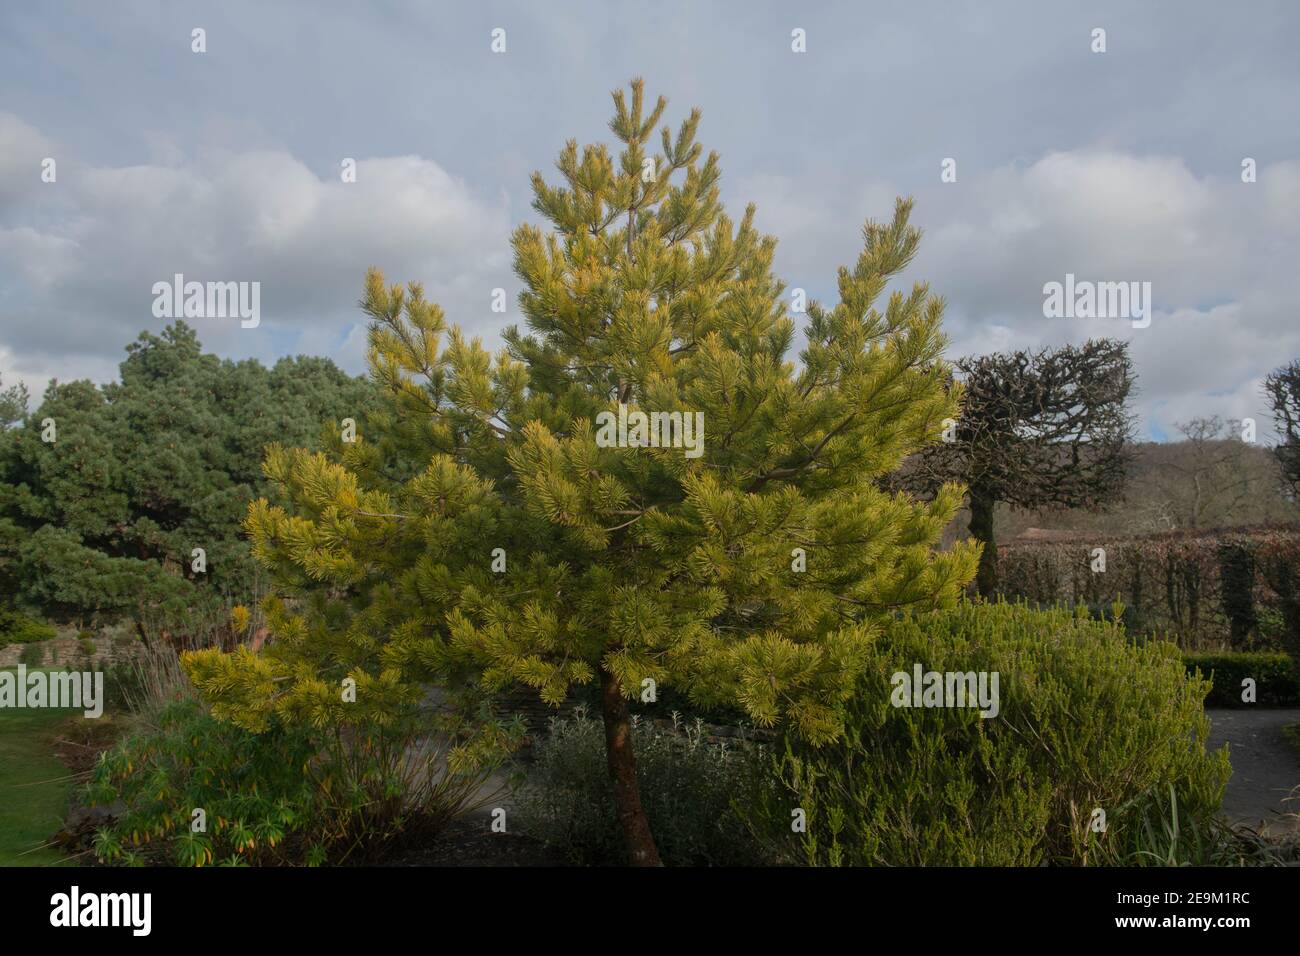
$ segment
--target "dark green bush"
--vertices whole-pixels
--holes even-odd
[[[1219,653],[1183,654],[1183,661],[1189,673],[1199,673],[1212,682],[1213,686],[1206,700],[1206,706],[1235,708],[1256,706],[1285,707],[1300,705],[1300,691],[1297,686],[1294,664],[1289,656],[1282,652]],[[1242,703],[1242,681],[1246,677],[1256,681],[1256,700],[1254,704]]]
[[[1254,601],[1254,592],[1257,573],[1255,562],[1253,542],[1246,536],[1227,537],[1219,544],[1218,553],[1221,603],[1229,623],[1231,647],[1240,647],[1246,643],[1252,631],[1256,630],[1259,624]]]
[[[20,653],[19,662],[28,668],[41,666],[44,662],[45,653],[43,647],[37,643],[25,644]]]
[[[1264,608],[1258,610],[1256,616],[1260,641],[1266,646],[1281,646],[1286,635],[1286,624],[1284,614],[1277,608]]]
[[[1261,544],[1256,553],[1256,560],[1261,572],[1265,592],[1270,595],[1281,619],[1279,638],[1280,647],[1290,656],[1294,669],[1293,674],[1300,679],[1300,563],[1299,548],[1289,547],[1282,541],[1270,541]]]
[[[11,644],[21,643],[26,644],[50,639],[56,636],[56,630],[54,626],[36,619],[13,608],[0,607],[0,647]]]
[[[289,447],[319,447],[322,425],[347,415],[360,416],[377,390],[367,380],[346,375],[327,358],[284,358],[268,369],[255,360],[231,361],[203,351],[194,328],[177,321],[159,333],[145,332],[129,345],[115,381],[101,387],[84,380],[52,384],[20,428],[7,429],[0,445],[0,593],[12,593],[51,618],[103,622],[125,617],[144,624],[161,616],[170,632],[182,635],[191,610],[219,605],[227,592],[245,599],[257,593],[262,578],[240,526],[249,500],[268,492],[262,467],[265,445],[279,440]],[[201,576],[190,573],[191,550],[198,541],[207,551],[207,569]],[[58,446],[40,441],[40,422],[48,416],[58,420]]]
[[[643,719],[634,719],[633,736],[642,801],[664,863],[677,866],[754,865],[769,861],[732,808],[745,801],[755,789],[771,785],[766,771],[769,757],[755,746],[710,744],[699,723],[680,725],[678,732],[662,729]],[[535,765],[528,770],[527,784],[518,792],[516,815],[521,830],[566,853],[578,865],[622,864],[627,856],[614,812],[612,785],[607,771],[603,724],[579,708],[572,718],[552,720],[550,734],[537,743]]]
[[[1152,862],[1134,855],[1154,810],[1169,803],[1172,786],[1183,823],[1179,839],[1209,829],[1230,772],[1226,752],[1207,755],[1204,745],[1209,726],[1201,705],[1210,685],[1186,675],[1176,647],[1160,640],[1135,647],[1119,626],[1062,610],[1036,611],[1019,605],[964,603],[952,610],[901,618],[888,627],[874,647],[865,677],[848,706],[846,738],[818,750],[787,740],[779,772],[785,791],[756,805],[749,817],[756,833],[785,833],[784,845],[813,865],[1020,865]],[[892,674],[911,671],[918,662],[925,671],[999,673],[999,715],[982,719],[978,707],[892,707]],[[790,836],[792,811],[806,812],[807,833]],[[1105,812],[1105,831],[1094,830],[1097,808]]]

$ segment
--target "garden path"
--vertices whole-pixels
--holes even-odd
[[[1228,784],[1222,811],[1231,823],[1267,828],[1269,832],[1300,832],[1300,788],[1300,758],[1281,735],[1281,727],[1300,721],[1300,708],[1261,709],[1214,709],[1206,710],[1212,724],[1207,747],[1213,751],[1228,742],[1233,772]],[[1284,804],[1294,790],[1296,799]]]

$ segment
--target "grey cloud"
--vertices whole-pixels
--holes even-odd
[[[1131,339],[1140,378],[1139,414],[1156,429],[1197,414],[1244,414],[1268,369],[1300,354],[1293,308],[1300,237],[1300,128],[1288,121],[1300,96],[1299,11],[1291,2],[1255,2],[1225,15],[1216,3],[1171,1],[1056,6],[1021,0],[993,3],[830,3],[800,10],[775,1],[734,5],[665,0],[653,9],[600,2],[467,4],[231,3],[203,9],[128,1],[118,4],[9,5],[0,19],[0,372],[37,379],[57,371],[113,369],[125,343],[151,324],[149,286],[175,271],[264,282],[264,325],[256,331],[202,324],[204,343],[227,354],[271,358],[285,351],[322,350],[357,368],[361,351],[356,300],[364,267],[379,264],[393,280],[421,279],[454,320],[491,338],[507,320],[486,309],[492,286],[516,290],[506,241],[512,224],[530,217],[527,174],[551,165],[564,139],[607,140],[608,91],[638,74],[670,99],[669,123],[702,106],[701,142],[722,154],[724,198],[734,214],[755,199],[759,226],[780,238],[776,264],[787,282],[829,300],[837,266],[855,260],[862,219],[888,217],[895,193],[914,194],[927,239],[911,273],[948,297],[953,354],[1122,334]],[[1042,284],[1070,271],[1083,278],[1151,280],[1158,310],[1151,329],[1042,318]],[[50,150],[59,157],[60,185],[43,188],[33,165]],[[343,156],[363,160],[355,187],[336,181]],[[509,54],[492,56],[487,36],[495,25],[508,29]],[[207,28],[210,53],[189,54],[189,29]],[[1239,183],[1241,157],[1259,161],[1259,183]],[[958,184],[939,184],[939,162],[957,158]],[[1108,53],[1088,52],[1092,27],[1108,30]],[[789,52],[790,29],[807,29],[808,54]]]
[[[434,162],[414,156],[358,158],[356,183],[321,178],[286,152],[258,151],[217,154],[175,166],[93,167],[64,171],[50,190],[65,190],[73,214],[42,231],[27,227],[0,229],[4,282],[24,289],[26,302],[6,307],[4,342],[10,351],[62,378],[61,365],[72,356],[103,357],[119,352],[140,330],[165,324],[151,315],[152,285],[178,273],[200,281],[261,281],[263,326],[251,331],[218,319],[196,320],[206,344],[272,357],[271,338],[297,351],[302,333],[315,344],[343,337],[362,318],[355,306],[366,267],[380,264],[393,282],[422,281],[455,322],[478,334],[493,334],[502,319],[488,310],[491,288],[512,286],[508,246],[510,223],[502,199],[483,199]],[[345,356],[355,371],[361,366],[355,347]]]

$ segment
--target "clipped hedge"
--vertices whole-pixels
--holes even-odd
[[[1008,600],[1023,600],[1040,607],[1085,605],[1097,610],[1118,600],[1126,606],[1125,623],[1130,633],[1167,636],[1189,651],[1278,649],[1285,645],[1284,596],[1277,593],[1278,580],[1300,573],[1300,528],[1284,527],[1195,534],[1177,533],[1138,537],[1081,536],[1079,540],[1005,544],[998,551],[999,592]],[[1105,549],[1105,571],[1093,571],[1094,550]]]
[[[778,773],[786,790],[756,807],[754,828],[775,835],[801,809],[806,815],[806,834],[791,838],[795,858],[813,865],[1073,865],[1147,862],[1142,842],[1175,799],[1182,841],[1210,831],[1230,772],[1226,751],[1205,752],[1209,724],[1201,705],[1210,684],[1187,673],[1176,647],[1160,640],[1137,645],[1126,639],[1122,626],[1063,611],[966,602],[951,610],[899,619],[876,641],[867,673],[848,706],[846,736],[818,750],[788,739]],[[893,674],[911,673],[918,662],[925,671],[999,673],[999,713],[986,719],[973,707],[893,705]],[[1096,831],[1098,808],[1105,812],[1105,830]]]
[[[1206,700],[1206,705],[1214,707],[1239,708],[1256,706],[1277,707],[1300,706],[1300,688],[1294,664],[1287,654],[1279,652],[1258,652],[1254,653],[1184,653],[1184,663],[1189,674],[1199,673],[1214,684]],[[1242,681],[1248,677],[1256,681],[1256,701],[1252,704],[1242,702]]]

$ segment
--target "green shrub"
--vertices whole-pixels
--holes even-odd
[[[1281,646],[1286,633],[1286,625],[1284,616],[1280,610],[1275,608],[1264,608],[1258,610],[1256,616],[1258,631],[1261,643],[1267,646]]]
[[[1206,706],[1234,708],[1260,706],[1283,707],[1300,705],[1300,691],[1298,691],[1294,665],[1290,657],[1284,652],[1246,652],[1242,653],[1222,652],[1224,653],[1184,654],[1183,659],[1189,674],[1199,673],[1212,682],[1213,686],[1206,700]],[[1256,701],[1252,704],[1242,702],[1242,680],[1251,677],[1256,683]]]
[[[1293,674],[1300,679],[1300,547],[1289,547],[1282,541],[1270,541],[1260,546],[1256,555],[1266,593],[1272,596],[1274,604],[1280,615],[1282,625],[1279,636],[1280,648],[1287,652],[1293,664]]]
[[[40,644],[32,643],[24,646],[20,653],[19,662],[29,668],[42,666],[45,654],[44,649]]]
[[[111,826],[99,830],[95,842],[96,856],[104,863],[200,866],[216,862],[266,865],[323,861],[325,853],[312,827],[316,801],[303,769],[315,753],[309,737],[274,728],[259,736],[213,719],[193,700],[181,700],[162,711],[158,728],[127,737],[101,759],[85,792],[90,806],[125,803],[127,812]],[[192,832],[193,813],[200,808],[206,816],[206,832]]]
[[[765,853],[733,810],[733,805],[765,784],[768,758],[759,748],[709,743],[699,723],[678,725],[676,733],[638,717],[632,727],[642,802],[664,863],[678,866],[751,865],[767,862]],[[518,791],[516,815],[521,830],[568,854],[573,863],[583,865],[621,864],[627,856],[614,812],[612,785],[607,771],[603,724],[580,707],[570,719],[553,719],[550,734],[538,743],[526,785]]]
[[[1187,676],[1175,646],[1158,640],[1137,647],[1126,640],[1122,627],[1063,610],[1038,611],[1017,605],[964,603],[951,610],[899,618],[888,627],[872,650],[868,671],[848,706],[845,740],[816,750],[788,740],[778,773],[786,790],[751,807],[750,823],[759,834],[789,833],[793,810],[806,812],[807,833],[785,837],[783,845],[813,865],[1020,865],[1152,862],[1133,855],[1134,833],[1174,790],[1181,818],[1206,831],[1218,807],[1230,771],[1226,751],[1207,756],[1204,746],[1209,726],[1201,705],[1209,683]],[[998,673],[998,716],[983,719],[977,707],[894,707],[891,677],[898,672],[911,673],[918,662],[925,671]],[[1105,830],[1094,830],[1096,808],[1105,812]]]
[[[0,647],[20,643],[25,644],[47,640],[56,636],[56,630],[54,626],[38,620],[12,608],[0,607]]]
[[[265,367],[255,360],[233,362],[204,352],[194,329],[177,321],[158,333],[146,332],[128,346],[115,383],[101,387],[84,380],[51,385],[22,427],[5,430],[0,468],[0,584],[52,616],[101,621],[166,615],[170,632],[180,635],[193,609],[219,602],[224,592],[246,595],[257,588],[260,574],[239,525],[248,500],[266,493],[261,464],[265,446],[273,441],[318,448],[320,423],[341,407],[360,418],[376,389],[369,381],[344,374],[329,359],[299,356]],[[188,578],[174,572],[189,570],[191,547],[201,540],[207,552],[207,573]],[[59,446],[41,442],[39,423],[48,416],[58,421]]]
[[[472,772],[451,772],[445,760],[452,738],[436,734],[421,736],[398,718],[369,733],[352,732],[347,739],[328,728],[318,731],[285,727],[275,720],[258,734],[215,718],[190,695],[161,708],[156,726],[126,738],[100,761],[86,790],[87,802],[94,807],[123,803],[127,813],[97,835],[94,851],[102,862],[132,865],[315,865],[373,858],[404,837],[425,837],[437,832],[455,816],[482,801],[476,794],[492,767]],[[193,811],[205,810],[207,832],[191,832]]]

